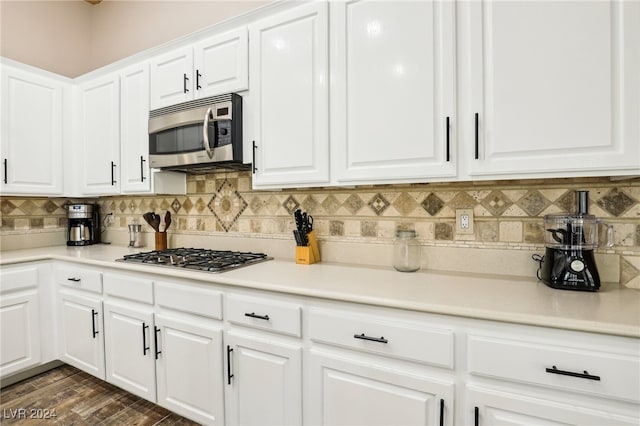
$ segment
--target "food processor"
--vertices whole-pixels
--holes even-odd
[[[598,245],[598,228],[599,220],[593,215],[589,215],[589,206],[588,191],[576,191],[577,197],[577,210],[574,214],[568,213],[551,214],[544,217],[545,235],[545,254],[541,261],[541,274],[539,278],[546,284],[552,288],[588,291],[597,291],[600,287],[600,277],[597,269],[594,252]],[[607,245],[611,245],[610,233],[607,232],[608,241]]]

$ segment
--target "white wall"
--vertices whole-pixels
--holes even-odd
[[[0,55],[24,63],[69,77],[75,77],[136,53],[265,5],[273,0],[252,1],[248,0],[152,1],[133,1],[106,0],[95,6],[80,0],[54,1],[0,0]]]

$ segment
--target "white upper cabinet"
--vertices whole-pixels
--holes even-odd
[[[522,2],[474,1],[460,3],[461,114],[458,121],[464,146],[467,169],[471,179],[564,176],[640,174],[640,29],[640,2],[590,1],[554,2],[526,1]]]
[[[121,131],[121,192],[147,192],[151,190],[151,184],[148,154],[149,150],[148,125],[149,109],[149,67],[148,62],[128,68],[120,73],[121,89],[121,105],[120,109]]]
[[[416,181],[456,175],[455,112],[455,18],[453,2],[428,1],[355,1],[330,2],[331,41],[331,144],[333,177],[339,184],[399,181]]]
[[[254,142],[254,173],[253,186],[258,187],[310,186],[327,183],[329,179],[328,91],[328,5],[322,1],[293,8],[253,23],[249,28],[250,42],[250,72],[252,108],[256,110],[253,126]]]
[[[120,192],[119,170],[120,152],[120,100],[119,78],[118,74],[112,74],[84,83],[79,89],[80,107],[80,123],[81,167],[83,168],[82,191],[83,195],[101,195],[116,194]]]
[[[203,40],[194,45],[181,48],[156,57],[151,60],[151,93],[150,106],[152,110],[199,98],[246,90],[248,86],[248,43],[246,26],[238,29]]]
[[[248,89],[248,38],[246,26],[233,31],[209,38],[196,44],[194,48],[195,80],[196,86],[195,97],[199,98],[240,91]]]
[[[187,101],[193,99],[193,85],[191,80],[193,68],[193,56],[192,47],[188,46],[162,55],[151,60],[151,93],[150,106],[152,110]]]
[[[1,74],[2,87],[1,94],[1,140],[2,178],[0,185],[3,194],[61,195],[63,191],[63,170],[62,166],[63,154],[62,144],[64,132],[64,93],[68,90],[65,83],[42,75],[3,64]]]

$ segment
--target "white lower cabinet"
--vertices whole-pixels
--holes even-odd
[[[225,337],[227,360],[227,372],[225,392],[226,406],[226,425],[302,425],[302,345],[280,342],[266,336],[253,336],[237,334],[229,332]]]
[[[104,309],[106,380],[130,392],[153,402],[156,401],[155,353],[156,349],[153,344],[155,329],[153,321],[153,306],[136,307],[124,306],[111,302],[104,302]]]
[[[1,270],[0,275],[0,377],[1,378],[39,364],[41,360],[40,342],[41,340],[39,320],[39,281],[38,270],[36,266],[28,266]]]
[[[416,372],[412,369],[405,370],[386,360],[377,362],[354,353],[327,354],[313,349],[309,357],[307,390],[305,412],[307,424],[336,425],[453,425],[454,406],[453,402],[454,388],[453,380],[446,380],[434,378]]]
[[[222,351],[222,330],[219,326],[157,314],[154,333],[157,333],[156,354],[157,399],[159,404],[179,414],[206,425],[224,425]]]
[[[73,293],[62,289],[58,294],[58,318],[59,354],[60,360],[104,380],[105,374],[103,328],[103,311],[100,296],[92,296],[88,294]]]
[[[470,404],[465,411],[467,415],[462,424],[472,424],[480,426],[513,425],[581,425],[590,426],[639,425],[639,418],[592,407],[575,401],[569,396],[560,400],[553,400],[511,392],[495,389],[470,386],[465,390]]]

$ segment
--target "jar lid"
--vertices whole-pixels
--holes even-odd
[[[396,233],[396,237],[401,238],[415,238],[417,235],[415,231],[413,230],[397,230]]]

